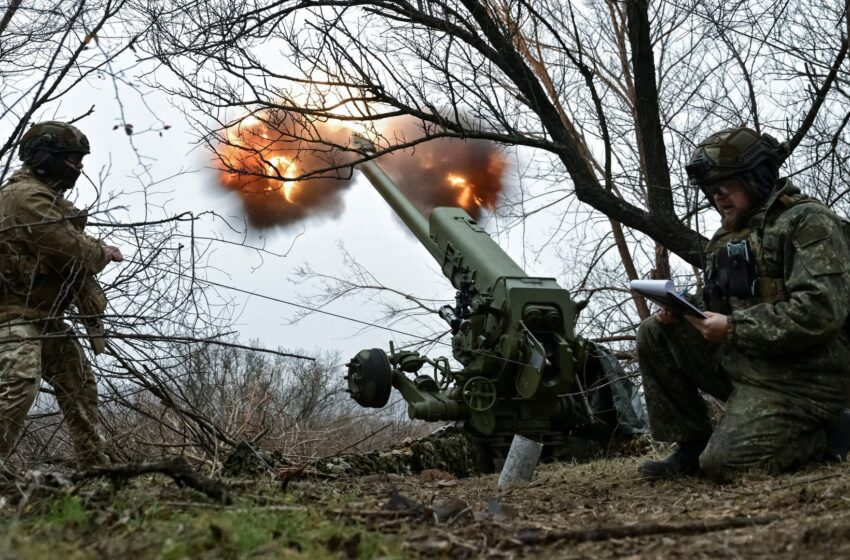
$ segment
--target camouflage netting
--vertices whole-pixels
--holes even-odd
[[[324,474],[359,476],[377,473],[411,475],[427,469],[437,469],[449,472],[461,478],[492,471],[501,465],[493,465],[493,457],[474,442],[465,433],[448,427],[421,439],[414,440],[408,439],[392,448],[362,453],[353,453],[318,459],[309,465],[310,469]],[[640,454],[646,451],[648,438],[644,435],[620,435],[613,438],[604,445],[596,441],[580,438],[569,439],[555,454],[549,453],[543,460],[577,461],[581,462],[605,456],[616,456]],[[304,467],[294,464],[279,452],[265,453],[246,442],[241,442],[224,461],[223,474],[227,476],[246,476],[278,471],[282,469]]]
[[[482,458],[478,455],[475,445],[462,433],[439,434],[416,440],[407,440],[389,449],[355,454],[348,454],[319,459],[309,466],[318,472],[338,475],[343,474],[355,476],[377,473],[412,474],[431,468],[441,469],[463,477],[479,472],[478,465]],[[279,452],[264,452],[247,442],[241,442],[223,462],[222,473],[226,476],[247,476],[277,471],[282,468],[298,467]]]
[[[438,469],[452,473],[459,477],[466,477],[480,472],[479,466],[486,458],[482,457],[473,443],[462,433],[452,433],[444,435],[427,437],[417,440],[407,440],[400,446],[388,450],[359,454],[351,454],[328,458],[319,460],[314,466],[317,470],[331,474],[345,474],[357,476],[375,473],[390,473],[407,475],[421,472],[426,469]]]

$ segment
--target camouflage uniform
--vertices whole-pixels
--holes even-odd
[[[86,466],[103,462],[102,441],[97,432],[97,389],[90,366],[78,342],[69,336],[74,333],[61,319],[86,279],[101,271],[110,259],[99,242],[83,233],[87,218],[62,197],[61,191],[40,180],[25,166],[13,175],[0,191],[0,456],[6,456],[13,450],[22,429],[26,415],[36,396],[42,376],[51,385],[66,421],[80,464]]]
[[[744,228],[731,232],[717,231],[707,248],[707,272],[716,269],[718,251],[730,240],[747,239],[757,257],[759,297],[728,299],[729,330],[724,344],[710,344],[684,320],[668,326],[651,317],[642,323],[637,342],[652,435],[659,441],[686,442],[709,441],[699,460],[702,470],[716,480],[728,480],[741,470],[760,469],[772,473],[784,472],[824,456],[825,424],[847,407],[850,384],[850,345],[843,326],[850,310],[850,255],[840,221],[825,205],[801,196],[790,180],[783,180],[760,207],[752,212]],[[700,390],[725,402],[725,411],[713,433]]]

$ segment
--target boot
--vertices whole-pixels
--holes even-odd
[[[697,474],[700,470],[699,458],[707,444],[707,440],[695,442],[682,442],[670,456],[660,461],[648,461],[641,466],[640,473],[643,478],[651,481],[675,478],[683,476]]]
[[[842,462],[847,460],[847,455],[850,450],[850,410],[844,410],[839,417],[826,425],[826,436],[827,442],[824,456],[824,460],[828,462]]]

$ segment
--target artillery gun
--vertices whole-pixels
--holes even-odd
[[[433,359],[411,350],[364,349],[350,360],[346,377],[350,396],[362,406],[378,408],[387,405],[393,386],[407,402],[409,418],[435,422],[458,421],[476,446],[481,470],[487,471],[507,453],[513,435],[519,434],[544,444],[544,457],[572,458],[577,439],[607,441],[625,416],[632,422],[625,431],[643,432],[642,408],[635,389],[624,376],[617,359],[601,347],[577,335],[574,330],[579,307],[554,279],[528,276],[464,209],[453,207],[433,208],[428,221],[374,161],[366,161],[358,167],[440,266],[443,273],[457,291],[455,305],[445,305],[438,313],[451,326],[453,358],[463,367],[455,370],[446,356]]]

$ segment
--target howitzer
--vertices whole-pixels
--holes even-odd
[[[380,408],[387,404],[393,386],[407,402],[409,418],[430,421],[459,421],[485,457],[483,467],[492,469],[492,460],[503,458],[515,433],[543,443],[546,456],[569,456],[577,438],[608,439],[616,427],[618,416],[614,403],[611,380],[627,384],[617,360],[600,347],[575,334],[578,305],[554,279],[528,276],[461,207],[435,207],[427,220],[374,161],[366,161],[358,167],[437,262],[456,290],[456,304],[444,306],[438,313],[451,327],[453,357],[463,368],[453,369],[447,357],[432,359],[413,351],[370,349],[361,351],[348,363],[348,393],[362,406]],[[630,384],[627,400],[636,396]],[[427,365],[433,369],[429,375],[422,369]]]

